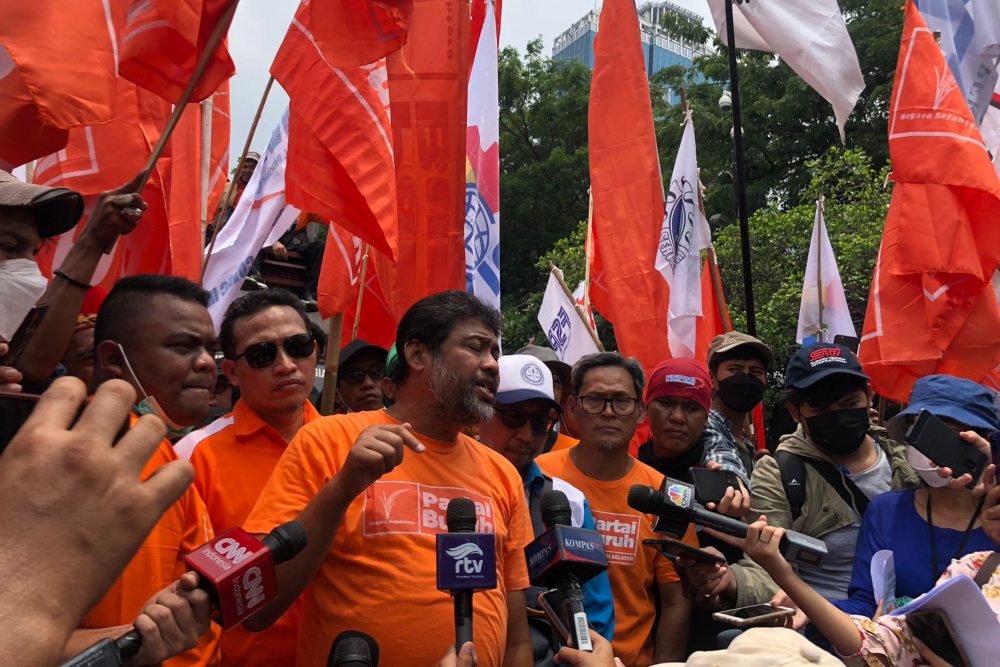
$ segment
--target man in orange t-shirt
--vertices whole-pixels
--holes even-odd
[[[320,417],[308,400],[315,373],[318,346],[310,333],[308,317],[298,298],[282,288],[251,292],[235,300],[225,312],[220,328],[220,345],[225,356],[222,367],[233,386],[239,389],[241,397],[231,413],[186,436],[175,445],[176,452],[196,467],[195,486],[206,504],[216,533],[244,523],[287,445],[303,425]],[[299,611],[297,603],[267,630],[257,633],[234,627],[221,636],[222,665],[263,667],[294,664]]]
[[[474,501],[478,517],[477,531],[495,533],[498,588],[474,595],[474,642],[480,665],[521,667],[533,664],[524,592],[529,586],[523,550],[533,535],[519,473],[506,459],[461,432],[490,418],[497,389],[499,314],[474,296],[458,290],[428,296],[412,306],[402,318],[397,333],[398,364],[393,372],[395,403],[386,410],[330,416],[303,426],[274,470],[244,528],[261,534],[292,518],[304,524],[310,540],[302,554],[278,568],[279,599],[245,624],[253,630],[264,627],[302,593],[302,607],[296,664],[302,667],[326,666],[333,638],[347,628],[369,633],[378,643],[384,665],[434,665],[454,640],[454,609],[448,592],[436,589],[435,535],[447,531],[446,512],[450,499],[466,496]]]
[[[657,550],[643,545],[643,539],[656,537],[652,529],[655,519],[630,508],[627,502],[628,491],[634,483],[659,488],[664,476],[633,458],[628,454],[628,444],[644,412],[640,401],[644,382],[642,369],[635,360],[624,358],[614,352],[587,355],[573,369],[573,395],[569,400],[569,408],[574,414],[579,430],[580,444],[572,448],[542,455],[536,461],[543,472],[566,481],[582,491],[590,502],[597,529],[603,535],[615,608],[614,654],[629,667],[645,667],[653,663],[683,661],[686,653],[691,606],[684,596],[679,578],[668,560]],[[699,545],[692,525],[682,539],[693,546]]]
[[[215,382],[215,361],[208,349],[214,345],[215,333],[206,306],[208,295],[194,283],[172,276],[142,275],[119,280],[102,304],[95,327],[95,384],[117,377],[130,383],[140,398],[134,409],[139,414],[154,413],[166,422],[170,433],[205,419],[210,392]],[[64,651],[71,656],[104,637],[116,637],[131,629],[133,622],[143,635],[143,648],[132,664],[162,663],[168,667],[217,665],[220,626],[208,622],[207,595],[203,622],[198,624],[200,639],[192,650],[176,649],[176,641],[169,644],[167,657],[151,657],[145,653],[172,636],[172,629],[165,626],[162,633],[142,632],[137,615],[157,592],[169,587],[188,569],[182,557],[214,537],[204,504],[193,485],[167,510],[118,579],[100,602],[86,615]],[[142,478],[147,478],[163,465],[178,458],[166,439],[144,468]],[[190,625],[190,614],[173,612],[177,625]]]

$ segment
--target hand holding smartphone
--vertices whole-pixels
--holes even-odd
[[[972,481],[967,485],[971,490],[978,481],[989,461],[988,457],[973,445],[967,442],[943,421],[926,410],[921,410],[913,424],[909,428],[904,437],[907,443],[923,454],[937,466],[950,468],[952,477],[956,479],[967,473],[971,475]]]
[[[795,609],[769,604],[760,604],[712,613],[713,619],[741,628],[759,625],[772,625],[777,620],[795,615]]]

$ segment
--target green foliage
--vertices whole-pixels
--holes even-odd
[[[661,26],[667,34],[683,41],[694,44],[704,44],[710,40],[713,33],[701,21],[697,21],[679,13],[665,12],[661,20]]]

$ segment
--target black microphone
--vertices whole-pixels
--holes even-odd
[[[233,528],[217,536],[185,557],[188,567],[199,574],[198,587],[208,592],[216,612],[212,618],[225,629],[237,625],[277,597],[277,583],[274,567],[294,557],[304,549],[307,543],[307,535],[303,526],[294,520],[277,527],[259,541],[239,528]],[[115,639],[103,639],[63,663],[60,667],[119,667],[138,654],[142,645],[142,636],[134,629]]]
[[[629,491],[627,501],[629,506],[641,512],[658,516],[659,520],[655,528],[657,532],[665,532],[679,539],[684,535],[690,523],[714,529],[722,533],[739,538],[746,538],[748,525],[738,520],[706,509],[694,500],[695,494],[694,486],[671,478],[665,478],[661,492],[644,485],[633,485]],[[787,529],[780,542],[780,550],[787,560],[815,566],[819,566],[828,552],[824,541]]]
[[[446,514],[448,533],[440,533],[436,536],[437,558],[437,589],[451,591],[454,602],[456,641],[456,652],[460,652],[462,644],[473,640],[473,591],[478,590],[493,589],[497,587],[496,566],[495,535],[491,533],[475,533],[477,518],[474,502],[467,497],[456,497],[448,503]]]
[[[589,625],[584,605],[584,600],[579,573],[574,568],[565,567],[554,577],[562,598],[567,617],[572,627],[573,648],[592,653],[593,649],[588,630]],[[567,496],[562,491],[552,490],[545,493],[541,498],[540,503],[542,520],[547,529],[552,530],[559,526],[571,526],[572,511]]]
[[[379,659],[379,648],[377,643],[371,636],[359,631],[347,630],[337,636],[332,646],[328,658],[327,667],[378,667]]]

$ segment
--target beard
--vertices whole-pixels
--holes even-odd
[[[493,405],[478,398],[475,391],[477,386],[484,385],[495,395],[498,379],[479,373],[467,379],[463,379],[459,374],[446,368],[445,364],[439,362],[434,364],[430,380],[430,389],[437,401],[442,414],[449,420],[464,426],[476,425],[487,421],[492,418],[494,411]]]

